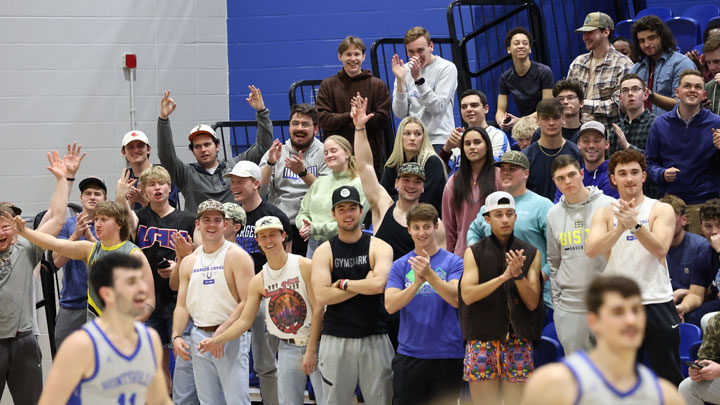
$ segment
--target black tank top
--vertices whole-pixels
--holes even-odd
[[[386,212],[379,228],[375,234],[376,237],[388,243],[393,249],[393,261],[394,261],[405,255],[414,249],[414,243],[408,232],[408,228],[401,225],[394,219],[393,213],[396,203],[394,203]]]
[[[387,328],[384,319],[385,313],[383,301],[383,294],[369,295],[358,294],[354,297],[341,303],[327,306],[323,323],[323,334],[346,338],[360,338],[380,334],[387,333]],[[359,280],[365,279],[370,269],[369,252],[371,236],[364,232],[357,242],[350,244],[342,242],[337,235],[330,240],[333,263],[331,274],[331,279],[333,283],[339,279]]]

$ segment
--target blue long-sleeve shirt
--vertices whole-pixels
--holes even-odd
[[[657,117],[649,132],[646,146],[647,168],[648,175],[658,186],[660,196],[668,193],[678,196],[688,204],[701,204],[709,199],[718,197],[720,190],[720,153],[713,144],[712,128],[720,128],[720,117],[703,108],[687,123],[678,114],[678,105],[670,111]],[[666,182],[664,178],[665,169],[674,167],[680,170],[674,182]]]

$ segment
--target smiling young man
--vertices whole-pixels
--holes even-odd
[[[112,253],[98,260],[91,266],[89,278],[94,289],[93,293],[102,300],[105,310],[100,317],[86,324],[83,329],[72,334],[57,353],[48,377],[47,384],[38,404],[45,405],[72,403],[77,404],[173,404],[167,393],[165,377],[159,364],[162,359],[162,345],[157,332],[134,320],[145,311],[145,299],[148,293],[148,287],[143,278],[143,265],[137,258],[119,253]]]
[[[226,343],[241,336],[254,324],[257,312],[261,311],[269,332],[281,342],[277,350],[279,371],[276,385],[278,389],[278,399],[280,404],[299,404],[303,402],[307,376],[311,379],[318,404],[324,404],[322,392],[322,381],[317,366],[316,355],[321,332],[324,309],[316,304],[311,283],[312,260],[287,252],[284,247],[285,234],[284,226],[278,217],[267,216],[259,219],[254,225],[258,243],[268,260],[262,267],[261,271],[252,278],[249,285],[247,302],[240,317],[222,333],[212,338],[207,338],[200,342],[199,349],[201,353],[212,351]],[[268,306],[260,305],[268,300]],[[262,403],[267,403],[264,397]]]
[[[590,285],[586,294],[585,304],[588,309],[587,320],[588,326],[597,339],[597,346],[589,352],[580,351],[570,355],[561,362],[542,367],[532,376],[527,384],[523,401],[523,405],[561,405],[580,404],[587,405],[624,404],[658,404],[678,405],[684,403],[675,386],[663,379],[659,379],[652,371],[636,360],[637,351],[643,340],[646,316],[642,303],[640,288],[633,280],[625,277],[613,276],[596,278]]]
[[[143,131],[133,130],[126,133],[123,137],[121,147],[121,154],[126,160],[129,166],[128,170],[131,178],[138,181],[140,174],[147,169],[154,166],[149,160],[151,148],[148,137]],[[138,209],[142,207],[147,206],[149,202],[146,196],[142,193],[138,184],[135,184],[130,190],[127,197],[130,202],[131,209]],[[169,196],[170,205],[174,208],[179,208],[179,190],[175,184],[171,184],[171,190]]]
[[[211,353],[199,353],[198,346],[203,339],[219,335],[238,319],[247,301],[248,284],[253,275],[253,266],[251,257],[235,244],[224,239],[226,220],[222,202],[207,199],[198,206],[196,225],[200,232],[202,246],[181,261],[179,272],[180,282],[177,301],[173,317],[173,347],[176,354],[185,360],[192,359],[198,398],[202,404],[250,404],[248,385],[249,374],[248,367],[249,335],[245,334],[239,338],[214,349]],[[190,336],[191,343],[186,342],[183,333],[191,316],[194,323]]]
[[[299,230],[294,224],[301,205],[302,200],[317,176],[326,175],[331,173],[324,160],[323,149],[323,143],[315,137],[319,127],[318,111],[312,106],[308,104],[297,104],[291,107],[289,131],[290,135],[289,139],[282,145],[278,139],[274,141],[269,151],[263,156],[259,166],[261,170],[260,195],[267,196],[267,201],[276,206],[288,216],[292,229],[290,236],[292,242],[292,252],[299,255],[304,256],[307,250],[307,242],[299,235]]]
[[[677,45],[672,32],[660,18],[654,15],[647,15],[634,22],[632,26],[633,52],[633,58],[639,61],[632,67],[631,72],[636,74],[647,84],[648,96],[643,105],[657,116],[672,109],[677,103],[674,89],[678,87],[680,73],[686,70],[696,68],[694,63],[685,55],[676,51]]]
[[[609,41],[614,25],[613,21],[607,14],[600,12],[592,12],[587,15],[582,26],[574,31],[582,33],[582,38],[589,53],[580,55],[571,63],[566,80],[578,80],[584,86],[585,96],[583,111],[593,116],[598,121],[606,125],[617,121],[619,113],[613,98],[614,92],[620,87],[620,78],[631,70],[633,63],[629,58],[613,48]]]
[[[375,116],[366,123],[369,141],[374,152],[374,166],[377,173],[381,173],[388,154],[385,148],[385,132],[389,123],[391,99],[389,90],[383,80],[372,75],[371,70],[361,68],[366,56],[366,48],[361,38],[348,36],[340,44],[338,48],[338,58],[343,66],[337,74],[322,81],[316,97],[316,107],[318,111],[319,125],[325,137],[334,134],[338,134],[346,138],[352,146],[354,138],[354,128],[352,119],[350,115],[351,107],[349,101],[358,93],[368,98],[368,109]]]
[[[505,133],[497,128],[490,125],[486,122],[486,118],[489,108],[486,95],[481,91],[474,89],[468,89],[461,94],[460,99],[460,110],[463,121],[467,124],[467,128],[478,127],[484,129],[490,138],[492,144],[493,154],[495,161],[499,161],[502,155],[510,148],[508,139]],[[447,165],[453,153],[453,149],[460,147],[460,141],[464,128],[457,128],[450,133],[450,135],[438,154]],[[460,161],[459,150],[452,166],[456,168]]]
[[[610,178],[617,188],[620,198],[610,206],[601,208],[593,215],[589,237],[586,241],[585,251],[589,259],[604,255],[607,261],[604,275],[623,275],[635,280],[641,286],[643,303],[647,317],[647,331],[640,351],[639,360],[646,353],[651,370],[677,385],[682,381],[679,352],[680,332],[678,328],[680,320],[673,301],[673,294],[665,257],[672,241],[675,222],[674,213],[671,206],[643,195],[642,186],[647,174],[645,158],[640,152],[629,149],[612,154],[609,165]]]
[[[708,66],[708,69],[712,76],[712,79],[706,82],[705,88],[709,102],[707,108],[716,114],[720,114],[720,33],[709,35],[703,46],[703,57]]]
[[[601,275],[606,265],[605,257],[588,258],[585,252],[585,246],[593,215],[599,208],[610,205],[615,199],[603,194],[596,186],[584,184],[587,176],[577,160],[567,155],[561,155],[554,160],[552,167],[553,179],[561,196],[558,203],[551,208],[547,215],[547,256],[551,271],[551,280],[553,304],[553,317],[560,342],[568,355],[579,349],[588,350],[592,349],[591,333],[585,321],[587,311],[584,302],[585,289],[595,277]]]
[[[249,160],[258,163],[264,154],[272,146],[273,132],[272,122],[269,117],[270,112],[265,106],[260,90],[253,86],[249,86],[250,94],[246,100],[251,107],[256,110],[256,118],[258,126],[255,143],[242,153],[226,161],[220,161],[218,155],[220,142],[213,129],[209,125],[201,124],[192,128],[188,137],[189,142],[188,146],[197,161],[193,163],[184,163],[176,155],[169,118],[177,106],[175,102],[170,96],[170,91],[165,91],[160,103],[160,111],[157,128],[159,158],[162,165],[169,171],[173,184],[177,185],[185,200],[184,211],[195,212],[199,203],[208,199],[214,199],[223,202],[232,202],[233,198],[229,186],[221,176],[240,160]]]
[[[414,250],[394,261],[389,274],[385,292],[385,308],[390,313],[400,312],[399,347],[393,361],[393,392],[397,404],[414,404],[426,402],[456,404],[461,387],[463,348],[457,310],[458,302],[458,283],[463,271],[462,258],[438,247],[435,238],[439,223],[437,210],[431,205],[422,203],[410,209],[406,215],[409,233],[414,241]]]
[[[681,72],[676,92],[679,102],[672,110],[656,118],[648,135],[646,150],[648,175],[657,185],[659,195],[670,194],[676,195],[685,201],[687,206],[688,231],[700,234],[699,208],[705,201],[720,196],[720,161],[718,157],[720,146],[720,117],[701,106],[706,94],[701,73],[695,69]]]
[[[617,189],[612,186],[610,182],[608,173],[606,155],[609,144],[607,137],[607,133],[604,125],[596,121],[592,120],[583,124],[578,134],[578,141],[577,145],[580,151],[582,158],[582,166],[583,172],[582,183],[586,186],[595,186],[605,195],[617,198],[618,194]],[[558,186],[553,202],[558,203],[562,194]]]
[[[394,351],[387,332],[383,294],[392,262],[392,248],[387,243],[362,231],[360,224],[362,209],[359,193],[353,186],[343,186],[334,190],[332,196],[332,214],[338,224],[338,235],[320,245],[312,257],[312,286],[317,304],[326,307],[323,324],[318,367],[323,380],[323,393],[328,404],[350,404],[358,383],[367,403],[375,404],[390,404],[392,399],[392,376],[391,363]]]
[[[392,100],[392,109],[396,117],[400,119],[410,116],[419,118],[426,126],[430,140],[437,151],[441,149],[451,132],[455,128],[453,113],[454,99],[457,86],[457,68],[453,63],[433,54],[434,45],[427,30],[418,26],[406,31],[404,42],[409,60],[405,64],[396,53],[392,59],[392,71],[395,78]]]
[[[464,269],[459,288],[460,320],[463,339],[467,341],[465,352],[463,379],[469,382],[471,395],[475,404],[515,404],[519,402],[524,383],[533,371],[533,342],[540,339],[544,317],[544,307],[542,303],[542,279],[540,275],[541,257],[535,247],[515,236],[513,231],[516,219],[514,198],[508,192],[499,191],[491,194],[486,198],[484,218],[491,228],[491,234],[467,248],[464,257]]]

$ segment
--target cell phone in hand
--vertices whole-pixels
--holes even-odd
[[[503,122],[504,124],[508,124],[511,120],[511,116],[507,115]]]
[[[168,268],[172,265],[171,264],[167,259],[163,259],[157,264],[157,268],[160,269]]]
[[[697,370],[701,369],[706,366],[705,365],[704,363],[700,363],[691,361],[684,361],[684,363],[687,367],[697,369]]]

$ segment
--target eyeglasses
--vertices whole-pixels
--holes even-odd
[[[579,98],[575,95],[570,95],[566,96],[557,97],[557,100],[561,102],[567,101],[571,101],[576,100]]]
[[[639,93],[644,91],[645,89],[646,88],[635,86],[631,87],[633,88],[621,88],[620,93],[623,94],[627,94],[630,92],[635,93]]]
[[[313,123],[309,121],[291,121],[290,125],[296,127],[309,128],[313,126]]]

